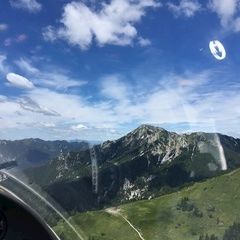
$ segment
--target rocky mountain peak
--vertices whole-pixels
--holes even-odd
[[[144,139],[152,138],[152,137],[156,138],[156,136],[163,135],[168,135],[169,132],[166,130],[162,128],[146,124],[142,124],[144,125],[141,125],[137,128],[125,136],[128,138],[134,138],[135,140]]]
[[[134,132],[139,131],[147,131],[152,132],[159,131],[157,132],[161,131],[166,132],[168,131],[163,128],[155,126],[148,124],[143,124],[141,125],[137,128],[134,130]]]

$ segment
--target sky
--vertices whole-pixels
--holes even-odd
[[[115,139],[120,137],[142,124],[152,124],[178,133],[198,131],[218,132],[236,137],[240,137],[240,91],[240,0],[232,0],[101,0],[6,0],[0,2],[0,139],[20,139],[24,138],[100,140]],[[211,52],[209,42],[223,44]]]

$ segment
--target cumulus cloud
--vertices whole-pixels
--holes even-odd
[[[143,1],[139,0],[134,1],[130,0],[112,0],[108,3],[105,2],[101,4],[101,8],[97,10],[89,7],[83,3],[74,1],[65,5],[64,12],[60,21],[63,25],[57,29],[52,26],[47,26],[43,32],[43,37],[47,40],[53,41],[57,39],[64,39],[72,45],[78,46],[82,49],[88,49],[94,40],[101,46],[108,44],[123,46],[130,45],[137,39],[138,33],[135,24],[140,22],[142,18],[146,13],[147,8],[156,8],[160,6],[160,3],[156,0],[147,0]]]
[[[10,0],[10,5],[14,8],[16,8],[26,10],[32,13],[35,13],[41,11],[42,7],[42,6],[38,1],[34,0]]]
[[[222,26],[227,29],[231,29],[238,30],[238,20],[234,18],[239,8],[239,0],[209,0],[209,2],[208,6],[210,10],[214,12],[219,16],[221,23]]]
[[[172,11],[175,16],[177,17],[182,15],[186,17],[193,17],[197,12],[201,10],[201,4],[197,1],[199,0],[180,0],[179,4],[178,5],[171,3],[172,2],[167,3],[168,9]]]
[[[0,31],[4,31],[8,29],[8,25],[4,23],[0,23]]]
[[[15,73],[8,73],[6,76],[7,81],[11,84],[10,85],[18,88],[29,89],[33,89],[34,87],[33,83],[31,81],[24,77]]]

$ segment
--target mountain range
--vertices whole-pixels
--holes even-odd
[[[14,146],[12,156],[18,156],[14,161],[4,161],[5,167],[14,169],[17,163],[17,169],[21,168],[21,176],[26,175],[24,179],[30,187],[38,192],[60,211],[67,210],[70,222],[79,230],[84,239],[108,240],[119,239],[155,239],[191,239],[195,240],[204,239],[225,240],[224,236],[233,228],[232,233],[239,222],[239,213],[240,145],[240,139],[235,138],[217,133],[207,133],[201,132],[185,134],[178,134],[161,128],[148,125],[141,125],[136,129],[124,136],[114,141],[108,141],[91,146],[86,143],[71,143],[59,141],[50,142],[37,139],[32,139],[2,143],[8,151],[1,152],[10,156],[11,146]],[[8,178],[0,183],[10,189],[18,196],[35,209],[55,230],[64,239],[75,239],[74,233],[59,217],[56,212],[29,189],[20,183],[16,183],[14,179]],[[48,158],[41,158],[41,154],[24,159],[32,149],[37,149],[36,153],[41,152],[48,153]]]
[[[101,144],[95,145],[92,150],[71,151],[61,154],[57,157],[46,164],[36,168],[29,168],[25,172],[32,181],[41,186],[62,206],[69,211],[82,211],[116,205],[122,203],[144,199],[151,199],[177,190],[185,186],[204,179],[223,174],[224,172],[233,170],[240,166],[240,139],[236,139],[232,137],[216,133],[205,133],[201,132],[188,134],[178,134],[161,128],[148,125],[141,125],[141,126],[119,139],[114,141],[107,141]],[[92,151],[96,159],[93,167],[93,160]]]
[[[16,166],[16,165],[20,168],[25,168],[37,166],[45,164],[50,160],[55,158],[61,154],[69,153],[67,152],[72,151],[79,151],[83,150],[88,149],[88,143],[81,141],[82,142],[53,141],[46,141],[39,139],[25,139],[21,140],[10,141],[6,140],[0,140],[0,167],[4,168],[6,166]]]

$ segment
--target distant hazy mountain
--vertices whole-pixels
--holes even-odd
[[[160,128],[147,125],[143,125],[116,141],[107,141],[94,147],[98,166],[98,191],[96,195],[93,191],[91,158],[89,150],[78,152],[70,152],[66,154],[62,154],[46,165],[35,169],[30,169],[26,172],[35,182],[45,187],[46,190],[66,208],[71,209],[83,210],[110,204],[116,204],[127,201],[143,199],[150,199],[177,189],[187,183],[196,181],[216,175],[221,174],[222,170],[231,170],[240,166],[240,139],[214,133],[205,133],[177,134]]]
[[[13,163],[17,164],[21,168],[36,166],[41,165],[54,158],[55,158],[61,154],[65,154],[71,151],[79,151],[88,149],[88,144],[85,142],[78,142],[56,141],[46,141],[39,139],[25,139],[23,140],[10,141],[4,140],[0,140],[0,166],[7,163]]]

